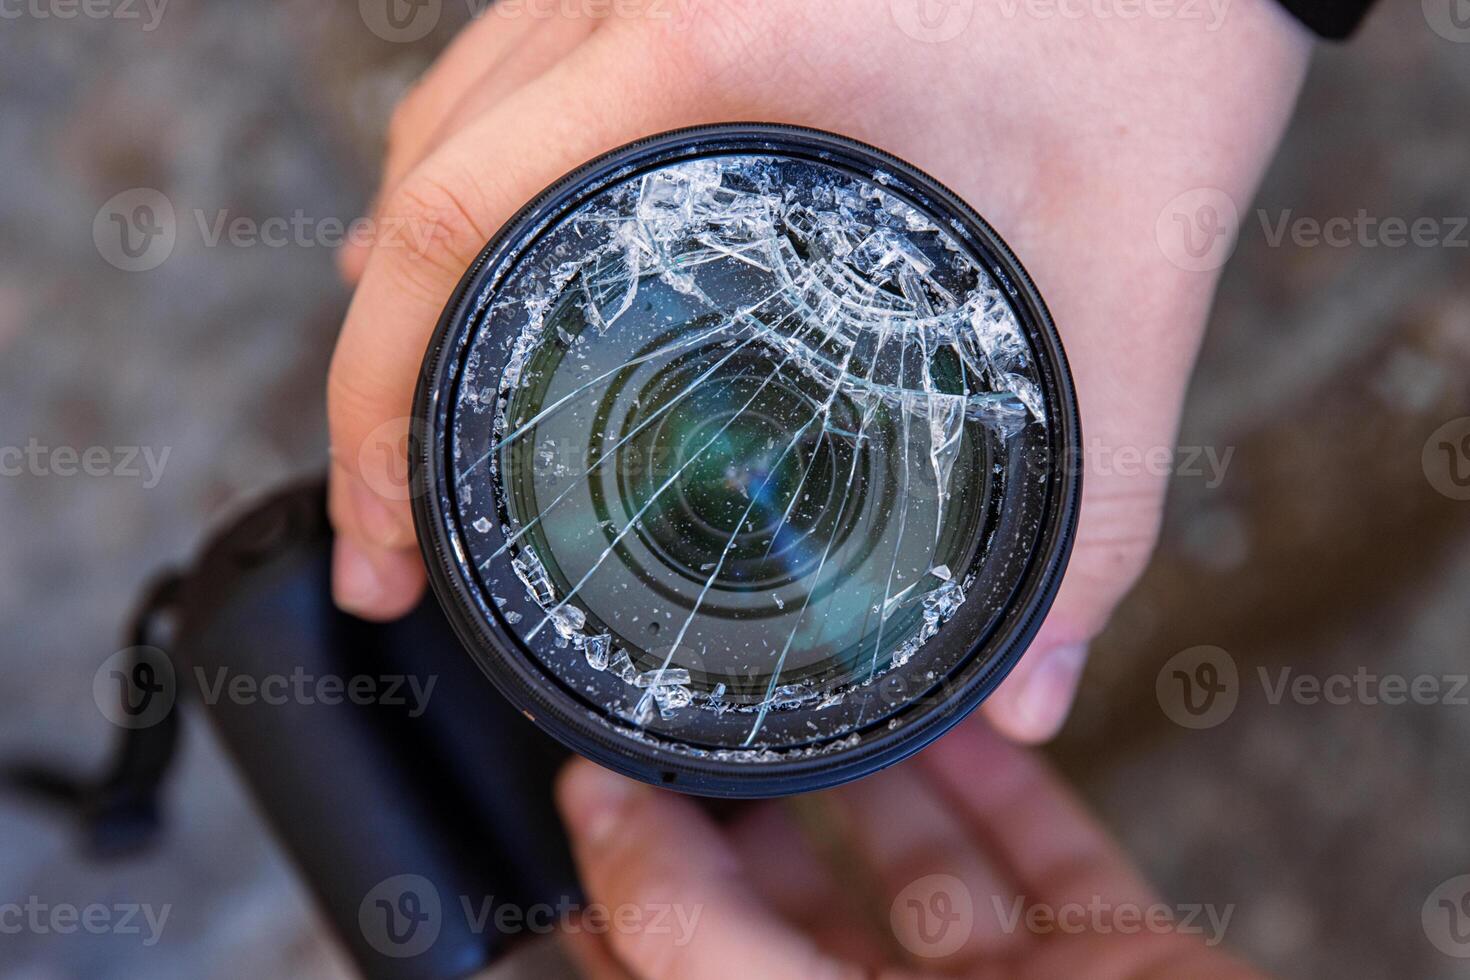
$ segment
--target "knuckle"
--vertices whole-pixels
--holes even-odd
[[[393,192],[384,211],[385,226],[380,229],[379,248],[396,241],[401,257],[395,264],[409,286],[418,286],[431,292],[435,299],[442,300],[489,237],[471,205],[468,190],[431,173],[420,173],[411,177]]]
[[[333,455],[344,465],[355,472],[361,446],[376,426],[393,413],[393,408],[384,402],[383,393],[371,390],[356,373],[335,363],[328,376],[327,389],[328,416]]]
[[[760,76],[765,52],[772,50],[777,25],[767,5],[746,0],[702,0],[681,18],[663,25],[659,45],[679,67],[680,74],[689,79],[722,79],[732,81]]]
[[[689,946],[676,944],[669,935],[636,928],[628,929],[613,929],[611,937],[614,950],[623,961],[635,965],[639,974],[660,980],[675,980],[698,975],[700,964],[691,961]]]
[[[390,154],[404,150],[414,141],[426,108],[427,97],[424,84],[420,82],[412,86],[399,100],[390,115],[387,126],[386,136]]]
[[[1085,493],[1074,553],[1067,575],[1087,584],[1089,592],[1099,597],[1101,606],[1108,608],[1131,588],[1149,564],[1159,537],[1162,516],[1163,486]]]

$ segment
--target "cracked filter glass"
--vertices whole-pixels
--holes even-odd
[[[1043,303],[1010,250],[976,214],[931,178],[879,151],[827,133],[782,126],[728,125],[680,131],[626,146],[562,179],[507,224],[467,273],[431,344],[416,403],[416,519],[435,590],[463,641],[496,686],[542,726],[581,753],[630,775],[694,792],[752,796],[801,791],[857,777],[916,751],[984,699],[1019,657],[1052,599],[1071,543],[1079,490],[1077,413],[1063,354]]]

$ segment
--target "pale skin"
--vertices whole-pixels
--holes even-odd
[[[1086,3],[1066,17],[1040,5],[979,0],[964,31],[938,44],[901,30],[892,11],[910,0],[701,0],[697,3],[617,6],[624,13],[590,17],[579,5],[523,3],[518,14],[488,14],[467,27],[404,101],[394,117],[375,217],[401,233],[343,253],[342,268],[356,289],[330,371],[331,515],[337,531],[333,586],[340,606],[368,619],[395,619],[419,601],[426,582],[407,501],[374,490],[401,482],[402,459],[364,448],[406,428],[414,386],[429,335],[462,272],[500,225],[542,188],[595,155],[643,136],[686,125],[743,120],[795,123],[835,131],[892,151],[939,178],[980,211],[1015,249],[1049,304],[1069,356],[1085,430],[1084,498],[1075,550],[1057,601],[1027,655],[983,709],[992,727],[1017,742],[1044,742],[1060,729],[1074,700],[1089,644],[1144,568],[1157,533],[1167,478],[1155,467],[1096,466],[1097,453],[1148,453],[1173,446],[1185,390],[1219,271],[1191,271],[1171,262],[1155,231],[1162,209],[1180,194],[1209,187],[1246,206],[1286,123],[1310,54],[1309,36],[1269,0],[1234,0],[1217,20],[1155,14],[1101,17]],[[691,833],[709,833],[682,803],[648,804]]]
[[[641,980],[838,980],[961,977],[976,980],[1178,980],[1260,980],[1262,976],[1221,950],[1230,920],[1215,905],[1215,918],[1164,902],[1147,886],[1104,831],[1034,753],[1018,747],[972,718],[914,760],[843,788],[794,801],[760,802],[719,826],[687,798],[638,784],[579,759],[561,777],[559,800],[589,900],[607,908],[607,921],[588,919],[564,937],[583,974],[597,980],[631,977]],[[940,929],[940,913],[947,915],[953,935]]]
[[[331,512],[338,536],[334,574],[338,604],[368,619],[393,619],[415,605],[426,584],[407,502],[375,491],[402,462],[363,447],[407,426],[416,374],[429,334],[461,274],[496,229],[539,190],[588,159],[639,137],[685,125],[734,120],[787,121],[839,132],[895,152],[942,180],[984,214],[1021,257],[1053,311],[1075,375],[1088,452],[1077,546],[1057,602],[1028,654],[984,709],[997,729],[1020,741],[1042,741],[1058,731],[1072,704],[1089,643],[1146,564],[1158,527],[1166,477],[1155,468],[1097,467],[1097,453],[1148,452],[1170,447],[1218,273],[1183,270],[1168,260],[1154,231],[1161,209],[1181,192],[1212,187],[1247,203],[1285,124],[1309,55],[1309,36],[1269,0],[1236,0],[1218,22],[1177,17],[1036,16],[1028,6],[980,0],[966,29],[943,44],[914,39],[897,25],[888,3],[875,0],[702,0],[698,3],[622,7],[624,15],[566,16],[567,4],[521,4],[512,15],[487,14],[466,28],[403,102],[393,119],[376,218],[408,231],[343,254],[343,269],[357,286],[330,371]]]

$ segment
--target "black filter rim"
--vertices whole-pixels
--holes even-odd
[[[626,776],[696,795],[748,798],[788,795],[831,787],[872,773],[911,756],[955,725],[999,686],[1032,641],[1054,599],[1071,552],[1081,496],[1081,431],[1073,382],[1052,317],[1026,270],[1006,243],[974,209],[932,177],[884,151],[849,138],[810,128],[772,123],[724,123],[683,128],[637,140],[583,164],[538,195],[502,227],[470,266],[446,305],[426,351],[414,399],[410,438],[412,505],[417,534],[432,589],[462,644],[497,690],[530,719],[575,752]],[[802,158],[868,174],[883,171],[918,191],[929,211],[944,216],[948,230],[1005,290],[1029,341],[1034,345],[1048,408],[1048,437],[1056,463],[1048,474],[1046,515],[1021,582],[990,633],[975,638],[938,695],[921,698],[872,730],[862,730],[857,742],[818,754],[772,760],[719,759],[621,733],[579,701],[533,657],[519,648],[508,629],[489,620],[457,558],[446,489],[452,488],[447,423],[476,299],[509,253],[517,251],[588,191],[624,174],[697,157],[760,152]]]

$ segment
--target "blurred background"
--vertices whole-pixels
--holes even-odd
[[[1049,751],[1172,901],[1235,906],[1226,942],[1282,977],[1470,977],[1470,956],[1420,915],[1442,882],[1470,871],[1470,690],[1447,696],[1470,667],[1470,501],[1470,377],[1470,139],[1470,32],[1429,1],[1385,0],[1354,42],[1320,48],[1295,120],[1228,267],[1186,415],[1162,544],[1152,567],[1098,647],[1075,717]],[[418,40],[385,40],[351,3],[114,3],[108,16],[58,16],[66,5],[33,0],[6,6],[0,41],[0,447],[104,447],[114,465],[105,477],[24,471],[0,477],[0,619],[4,624],[0,758],[43,758],[77,770],[101,768],[115,732],[92,700],[93,673],[124,643],[120,631],[147,577],[189,556],[204,528],[286,477],[315,472],[324,461],[323,375],[347,296],[323,243],[210,247],[206,231],[220,216],[350,221],[360,215],[375,179],[389,109],[463,22],[468,5],[447,3],[436,27]],[[7,977],[340,977],[351,973],[209,730],[191,716],[167,797],[169,830],[154,852],[113,865],[89,864],[78,855],[76,825],[18,799],[0,795],[0,902],[170,904],[163,941],[145,947],[138,936],[0,934],[0,973]],[[93,242],[114,195],[138,188],[160,191],[177,210],[177,241],[161,266],[137,273]],[[1287,667],[1296,675],[1431,678],[1441,682],[1437,704],[1309,703],[1272,693]],[[1272,239],[1281,220],[1353,218],[1435,219],[1434,241],[1393,245],[1375,233],[1335,244]],[[1166,693],[1173,663],[1192,670],[1202,656],[1238,676],[1230,705],[1200,723]],[[121,465],[127,448],[140,447],[134,477]]]

